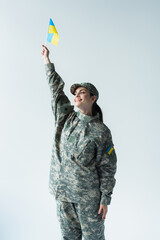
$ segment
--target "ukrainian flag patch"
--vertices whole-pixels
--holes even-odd
[[[110,155],[113,150],[113,147],[111,146],[107,149],[107,153]]]

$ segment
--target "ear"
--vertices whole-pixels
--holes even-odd
[[[94,103],[96,101],[97,97],[95,96],[96,95],[92,96],[92,103]]]

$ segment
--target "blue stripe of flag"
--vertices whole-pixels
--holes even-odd
[[[111,148],[111,146],[107,149],[107,154],[110,150]]]
[[[55,26],[51,18],[50,17],[50,21],[49,25],[51,25]]]
[[[49,35],[48,33],[47,40],[49,42],[51,42],[53,37],[54,33],[50,33]]]

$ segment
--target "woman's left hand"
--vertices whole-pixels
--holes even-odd
[[[102,213],[102,219],[105,219],[106,217],[107,212],[108,210],[108,206],[106,205],[100,204],[100,207],[98,213],[99,214],[100,214],[102,210],[103,215]]]

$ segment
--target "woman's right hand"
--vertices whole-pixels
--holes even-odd
[[[41,54],[42,54],[42,58],[43,58],[45,64],[50,63],[49,55],[49,51],[46,46],[42,45],[43,48]]]

